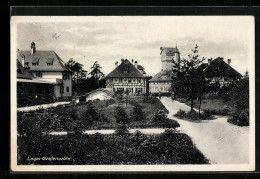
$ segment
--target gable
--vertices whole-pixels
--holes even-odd
[[[144,78],[143,74],[137,69],[136,68],[135,66],[126,59],[126,60],[123,61],[119,66],[106,76],[106,78],[125,78],[123,77],[128,78]]]
[[[22,62],[22,55],[24,55],[25,59],[25,64],[27,63],[30,71],[63,71],[72,72],[69,68],[65,66],[65,64],[57,54],[53,51],[36,51],[32,56],[30,52],[31,51],[18,51],[17,53],[17,57],[18,61]]]
[[[218,77],[236,78],[238,78],[242,77],[242,75],[229,65],[225,62],[224,62],[222,58],[218,58],[214,60],[213,60],[210,65],[207,66],[204,70],[205,75],[207,78]]]

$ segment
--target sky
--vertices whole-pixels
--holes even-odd
[[[134,60],[144,67],[147,74],[153,76],[161,70],[160,47],[176,47],[176,43],[180,53],[181,58],[187,58],[196,44],[199,46],[199,58],[206,57],[206,63],[208,58],[212,58],[223,57],[225,61],[231,59],[231,66],[243,75],[248,70],[249,60],[252,55],[253,37],[252,30],[254,23],[253,17],[246,16],[229,16],[225,17],[215,16],[136,16],[112,16],[108,17],[100,16],[89,16],[87,17],[74,17],[60,18],[56,17],[34,18],[33,21],[24,21],[17,23],[17,48],[20,50],[30,50],[30,45],[32,41],[36,43],[36,50],[51,50],[56,52],[61,58],[66,63],[71,57],[76,61],[83,64],[85,70],[89,71],[94,62],[98,61],[106,75],[112,71],[115,67],[115,62],[124,59]]]

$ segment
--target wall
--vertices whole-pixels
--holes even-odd
[[[159,91],[162,92],[167,92],[165,93],[169,92],[168,90],[170,89],[172,82],[149,82],[149,92],[154,93],[159,93]]]
[[[172,62],[172,58],[175,62],[176,61],[179,59],[179,55],[178,53],[174,53],[174,55],[172,56],[167,56],[166,54],[162,54],[161,56],[162,68],[164,70],[171,70],[172,68],[173,63]]]
[[[107,83],[106,88],[110,91],[114,91],[113,89],[114,87],[116,92],[117,90],[117,88],[123,88],[125,92],[127,88],[133,88],[133,92],[136,93],[136,88],[142,88],[142,93],[145,93],[146,91],[146,87],[145,80],[142,78],[109,78],[108,80],[107,78],[106,85]],[[130,83],[127,81],[129,80],[133,81]],[[139,81],[140,79],[140,83]],[[111,85],[108,85],[109,84]]]
[[[69,77],[69,79],[65,80],[63,80],[64,92],[62,95],[60,92],[60,85],[55,85],[54,90],[54,94],[56,98],[65,97],[73,96],[72,95],[72,74],[70,74]],[[42,72],[42,77],[40,78],[36,77],[36,72],[33,72],[33,75],[38,79],[51,82],[56,82],[56,79],[63,79],[63,77],[62,72]],[[67,87],[69,87],[69,92],[67,92]]]

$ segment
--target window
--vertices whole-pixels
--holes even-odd
[[[114,82],[117,82],[117,79],[115,79]]]
[[[38,66],[39,64],[39,59],[33,59],[32,62],[32,66]]]
[[[125,73],[127,73],[126,69],[124,72]]]
[[[140,80],[139,78],[138,83],[141,83],[141,79]]]
[[[122,79],[119,79],[120,84],[122,81]]]
[[[51,58],[48,58],[46,62],[47,66],[49,66],[53,65],[53,60],[55,59]]]
[[[129,78],[128,83],[131,83],[133,81],[130,79]]]
[[[63,73],[63,80],[68,80],[70,78],[68,73]]]
[[[40,72],[36,72],[36,77],[41,78],[42,78],[42,73]]]
[[[69,87],[67,86],[66,90],[67,88],[67,92],[69,92]]]
[[[60,86],[60,93],[64,93],[64,86]]]

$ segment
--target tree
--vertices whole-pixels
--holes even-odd
[[[141,121],[144,120],[145,116],[145,114],[142,108],[143,108],[140,104],[136,103],[135,102],[134,107],[132,113],[132,119],[137,121]]]
[[[98,81],[99,80],[104,77],[104,74],[101,70],[102,67],[98,64],[98,61],[95,61],[95,62],[91,68],[92,69],[90,73],[89,73],[94,79]]]
[[[125,109],[119,106],[117,106],[115,110],[115,114],[116,122],[119,124],[126,124],[130,123],[129,119],[125,110]]]
[[[72,59],[74,58],[72,58],[66,63],[67,67],[68,67],[73,71],[72,80],[73,84],[75,84],[76,90],[74,90],[74,92],[76,91],[78,95],[79,91],[79,83],[82,83],[83,81],[86,77],[86,71],[83,70],[83,67],[84,65],[77,62]]]
[[[202,95],[203,94],[205,87],[206,82],[202,71],[199,70],[198,67],[205,59],[206,58],[199,59],[198,50],[198,46],[197,43],[192,51],[193,53],[188,55],[189,58],[176,61],[172,60],[173,64],[173,80],[172,89],[174,93],[174,95],[180,95],[183,97],[190,99],[191,103],[191,111],[193,111],[194,102],[193,102],[196,97],[199,99],[201,105]]]

